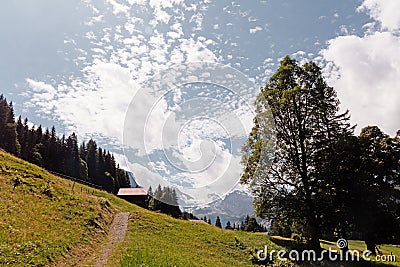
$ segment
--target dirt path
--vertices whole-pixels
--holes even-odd
[[[111,226],[110,231],[108,235],[108,239],[107,244],[102,250],[99,256],[95,259],[95,263],[94,266],[96,267],[100,267],[104,266],[107,262],[109,256],[110,256],[114,249],[116,245],[123,241],[123,240],[125,236],[128,224],[129,212],[125,212],[125,213],[122,212],[115,215],[114,220]]]

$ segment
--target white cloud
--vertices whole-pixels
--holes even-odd
[[[336,37],[328,41],[328,47],[320,52],[326,64],[324,71],[328,78],[330,84],[336,88],[343,110],[350,109],[352,123],[357,124],[357,132],[363,127],[370,125],[376,125],[386,132],[393,135],[400,127],[400,92],[399,88],[400,80],[400,36],[394,32],[400,28],[400,18],[397,13],[400,8],[400,1],[394,0],[366,0],[357,8],[357,12],[367,12],[374,21],[364,25],[364,36],[349,35]],[[377,21],[381,24],[381,28],[377,30],[376,25]]]
[[[190,182],[204,187],[200,193],[193,192],[194,196],[199,197],[199,202],[206,201],[210,193],[222,195],[230,189],[226,187],[236,183],[240,176],[241,168],[236,148],[231,150],[221,140],[228,137],[213,123],[199,125],[198,132],[189,132],[178,141],[179,131],[185,123],[185,118],[179,108],[168,103],[168,99],[153,95],[152,88],[145,87],[146,83],[155,74],[177,63],[183,65],[189,62],[218,62],[220,59],[215,49],[216,41],[199,35],[207,5],[207,1],[201,1],[197,4],[186,5],[182,0],[167,1],[157,0],[106,0],[108,9],[96,12],[96,7],[92,6],[94,16],[85,20],[88,28],[85,38],[87,46],[81,45],[83,40],[71,41],[78,55],[74,60],[80,67],[80,73],[70,77],[64,77],[56,86],[32,80],[26,80],[32,90],[30,104],[35,105],[37,110],[60,122],[70,130],[77,132],[80,137],[84,136],[99,135],[107,140],[110,145],[125,145],[135,155],[127,161],[122,155],[117,154],[116,159],[123,167],[131,170],[143,186],[162,184],[168,184],[158,172],[174,175],[167,161],[156,159],[154,163],[146,164],[142,162],[151,162],[146,156],[156,157],[162,149],[180,153],[186,160],[182,164],[190,170],[202,168],[215,156],[214,164],[201,173],[179,176],[183,183]],[[224,100],[226,114],[216,113],[215,118],[229,130],[229,137],[243,137],[243,128],[250,129],[252,120],[245,105],[236,99],[228,98]],[[130,120],[134,122],[128,130],[124,122],[127,109],[133,97],[144,94],[143,101],[133,102],[136,106],[134,114],[128,114]],[[208,101],[202,111],[222,109],[221,103],[212,103]],[[211,74],[207,72],[200,77],[193,74],[193,82],[202,79],[210,79]],[[174,102],[183,101],[184,95],[174,94]],[[124,130],[130,131],[129,140],[122,140]],[[193,116],[193,108],[185,110]],[[212,188],[204,186],[213,182]],[[101,25],[107,25],[107,28],[99,29]],[[118,25],[114,25],[114,20],[118,20]],[[189,143],[185,143],[185,139],[191,139]],[[232,116],[236,116],[236,120],[232,121]],[[184,144],[178,147],[182,139]],[[186,15],[183,10],[190,11]],[[153,107],[150,113],[148,107]],[[242,98],[247,97],[239,93]]]
[[[77,132],[81,136],[102,133],[102,135],[116,140],[121,141],[126,108],[135,92],[137,88],[136,84],[132,80],[131,76],[128,70],[118,65],[99,61],[95,61],[93,65],[85,68],[86,81],[74,80],[69,86],[65,85],[59,86],[55,89],[50,85],[28,79],[27,82],[34,91],[30,100],[31,105],[36,105],[40,111],[51,111],[46,113],[67,126],[69,130]]]
[[[375,20],[380,22],[383,29],[386,29],[390,31],[395,31],[400,29],[400,18],[399,14],[400,6],[400,1],[396,0],[364,0],[363,4],[356,10],[361,11],[365,11]]]
[[[28,78],[26,81],[28,85],[32,90],[31,97],[31,101],[35,103],[37,103],[37,107],[45,114],[51,114],[55,107],[56,103],[54,100],[56,96],[57,92],[55,88],[51,85],[43,82],[41,81],[37,81]]]
[[[205,43],[205,41],[195,40],[193,38],[189,38],[189,39],[182,40],[182,41],[179,47],[174,48],[173,54],[178,52],[174,50],[177,50],[186,56],[186,60],[189,62],[216,62],[217,58],[213,51],[210,50]]]
[[[252,35],[253,34],[259,31],[263,30],[264,29],[260,26],[256,26],[256,27],[249,29],[249,31]]]
[[[40,81],[36,81],[32,79],[28,78],[27,77],[26,81],[31,89],[35,92],[42,93],[48,95],[49,97],[53,97],[55,95],[56,91],[52,85],[44,83],[45,82]],[[45,98],[47,98],[46,96]]]
[[[369,125],[379,125],[385,131],[393,135],[397,129],[400,129],[400,92],[399,88],[400,80],[400,38],[387,32],[378,32],[363,37],[353,36],[343,36],[330,40],[327,49],[322,52],[323,57],[334,65],[328,64],[325,70],[330,72],[330,84],[334,86],[338,92],[338,96],[342,103],[342,108],[350,110],[352,117],[352,122],[358,124],[358,131],[362,127]]]
[[[128,15],[129,9],[130,9],[129,6],[119,3],[115,0],[106,0],[106,2],[107,2],[112,6],[114,15],[117,15],[121,13]]]

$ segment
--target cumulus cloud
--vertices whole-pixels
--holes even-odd
[[[400,17],[398,13],[400,9],[400,1],[396,0],[365,0],[362,4],[357,10],[360,12],[366,11],[369,14],[371,18],[381,23],[382,28],[391,31],[395,31],[400,29]]]
[[[329,83],[337,89],[339,98],[342,103],[342,108],[351,110],[352,122],[358,125],[358,131],[363,127],[369,125],[377,125],[390,134],[394,134],[396,130],[400,129],[400,92],[399,88],[400,80],[400,40],[399,36],[388,31],[383,30],[371,32],[369,28],[364,36],[349,35],[337,37],[328,41],[328,47],[320,53],[326,61],[325,71],[329,79]],[[358,9],[366,11],[375,19],[382,23],[382,29],[396,30],[400,25],[399,17],[394,13],[400,2],[396,1],[381,1],[365,0]]]

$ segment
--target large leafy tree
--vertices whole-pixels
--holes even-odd
[[[324,195],[332,186],[331,182],[336,175],[331,162],[338,140],[352,134],[353,130],[350,126],[347,112],[339,115],[339,104],[335,90],[327,85],[323,78],[319,67],[312,62],[299,66],[297,62],[286,56],[281,62],[280,67],[261,91],[256,101],[257,116],[254,120],[254,126],[247,143],[243,148],[243,156],[244,172],[241,181],[249,185],[255,195],[255,206],[257,215],[271,219],[284,221],[288,219],[304,226],[301,233],[306,239],[311,247],[319,249],[319,239],[321,235],[321,221],[323,215],[320,211],[320,200],[324,199]],[[269,109],[272,116],[276,141],[275,154],[265,153],[271,146],[265,133],[266,127],[271,127],[272,123],[266,123]],[[270,165],[263,162],[270,161]]]
[[[400,235],[400,210],[399,206],[400,198],[400,192],[398,189],[400,185],[400,130],[394,138],[383,133],[376,125],[363,128],[358,138],[361,152],[359,160],[361,166],[356,173],[356,184],[351,194],[354,196],[353,201],[349,202],[349,206],[353,206],[353,222],[359,235],[366,243],[368,249],[374,252],[377,244],[398,242]]]

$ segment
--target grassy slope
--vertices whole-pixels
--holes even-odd
[[[131,212],[130,223],[126,239],[115,252],[108,265],[113,267],[117,264],[124,266],[192,266],[250,266],[250,248],[261,248],[268,243],[271,247],[278,248],[270,242],[266,235],[226,231],[204,224],[173,219],[165,215],[151,212],[124,201],[112,195],[77,184],[72,188],[72,182],[54,176],[40,168],[0,151],[0,265],[19,266],[33,265],[38,266],[81,263],[88,264],[93,262],[90,256],[99,251],[106,240],[106,233],[114,215],[118,210]],[[13,189],[14,179],[21,179],[22,184]]]
[[[0,151],[0,266],[24,266],[33,265],[37,266],[60,265],[68,266],[78,264],[90,265],[93,261],[93,255],[99,252],[106,241],[106,235],[114,214],[119,211],[129,211],[131,215],[127,236],[115,251],[109,261],[108,266],[238,266],[251,266],[250,252],[268,245],[269,250],[282,248],[265,235],[232,231],[225,231],[206,224],[177,220],[162,214],[154,213],[138,207],[107,193],[76,184],[72,190],[72,182],[54,176],[40,168],[4,153]],[[22,184],[13,189],[13,184],[16,177],[21,180]],[[290,264],[280,265],[275,266],[293,266]],[[339,266],[327,264],[323,266]]]
[[[120,266],[230,266],[251,266],[250,256],[250,252],[255,249],[264,248],[264,245],[268,245],[269,249],[278,249],[277,245],[271,243],[267,235],[223,230],[216,227],[201,223],[180,220],[176,220],[164,215],[152,213],[147,211],[142,211],[131,214],[131,218],[128,235],[116,254],[113,259],[121,259]],[[123,251],[122,256],[119,251]],[[112,261],[109,265],[113,265]]]
[[[30,265],[41,266],[48,265],[56,262],[72,264],[81,261],[94,252],[104,240],[110,224],[117,209],[125,208],[123,204],[111,206],[110,201],[117,203],[119,200],[108,194],[82,186],[54,176],[40,168],[0,151],[0,266],[26,266]],[[22,183],[14,189],[14,180],[19,179]]]

